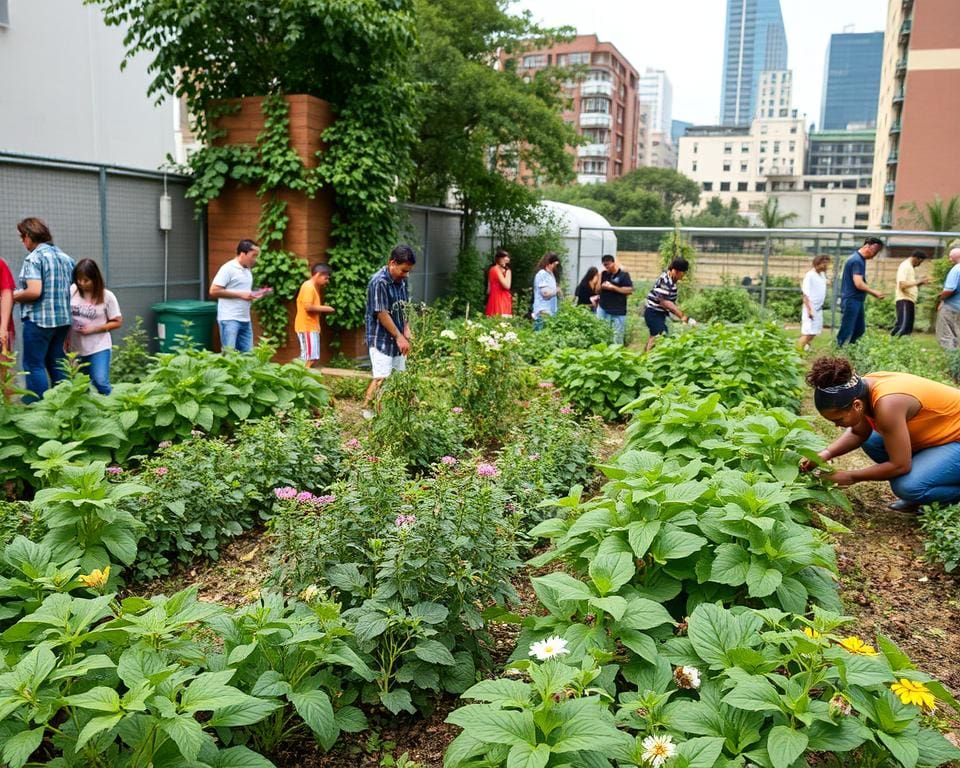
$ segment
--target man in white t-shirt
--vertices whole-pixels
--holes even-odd
[[[895,325],[891,332],[892,336],[910,335],[913,331],[916,305],[918,298],[918,287],[929,283],[929,278],[924,277],[918,280],[915,271],[928,256],[923,250],[915,250],[910,257],[901,262],[897,270],[895,295],[896,307],[896,320]]]
[[[823,308],[826,297],[826,272],[831,260],[829,256],[822,254],[813,258],[812,269],[807,272],[801,283],[802,300],[801,325],[801,335],[797,343],[799,349],[804,350],[815,337],[820,334],[823,328]]]
[[[218,300],[217,317],[222,349],[232,348],[240,352],[249,352],[253,345],[253,336],[251,318],[251,302],[257,297],[257,293],[252,290],[253,284],[252,268],[255,264],[260,248],[252,240],[244,239],[238,243],[236,257],[225,263],[217,272],[210,286],[209,296]]]

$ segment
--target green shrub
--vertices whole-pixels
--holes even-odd
[[[912,336],[891,337],[887,332],[870,329],[854,344],[847,345],[837,350],[837,354],[846,356],[857,371],[864,374],[873,371],[896,371],[916,374],[945,383],[952,384],[953,380],[947,355],[938,347],[931,348]]]
[[[413,365],[410,370],[392,374],[383,384],[379,397],[380,410],[373,424],[370,443],[377,453],[388,452],[401,458],[408,467],[416,471],[421,471],[433,465],[444,455],[459,456],[463,451],[469,423],[462,407],[453,405],[444,382],[425,373]]]
[[[29,537],[38,533],[39,521],[31,512],[28,502],[0,500],[0,550],[17,536],[21,535]]]
[[[926,507],[920,518],[920,525],[926,537],[924,545],[927,560],[931,562],[938,562],[942,564],[945,571],[950,572],[954,571],[960,563],[960,505],[951,505],[943,507]]]
[[[694,318],[699,322],[712,322],[745,323],[755,320],[760,316],[757,304],[752,300],[750,294],[742,287],[731,285],[704,289],[683,304],[683,311],[689,316]]]
[[[557,351],[545,362],[544,371],[564,393],[577,411],[588,414],[596,414],[608,421],[615,421],[620,418],[620,410],[636,398],[643,388],[650,385],[651,379],[645,368],[645,356],[617,345],[608,346],[600,344],[588,349],[562,349]]]
[[[888,334],[893,328],[896,322],[896,310],[894,292],[892,287],[881,285],[876,288],[886,295],[882,300],[871,296],[867,298],[865,311],[866,323],[869,328],[884,331]]]
[[[765,307],[765,311],[775,319],[781,322],[796,323],[800,321],[802,305],[802,294],[799,284],[792,278],[782,275],[768,275]],[[753,297],[758,303],[760,299],[760,291],[755,291]]]
[[[613,339],[613,330],[611,324],[599,318],[583,306],[576,306],[569,302],[562,302],[556,315],[546,318],[542,332],[523,334],[523,353],[526,360],[538,365],[555,350],[569,348],[586,349],[597,344],[610,344]]]
[[[119,345],[114,345],[110,368],[110,379],[113,384],[124,383],[137,383],[141,381],[147,376],[154,359],[149,352],[149,336],[143,326],[142,317],[136,316],[133,327],[127,331]]]
[[[282,580],[300,587],[311,584],[336,590],[337,600],[345,606],[344,616],[354,627],[362,655],[374,671],[374,680],[364,688],[365,701],[379,702],[393,713],[425,707],[432,691],[462,692],[475,682],[475,664],[482,659],[483,607],[493,604],[503,605],[517,598],[509,579],[519,565],[515,535],[518,516],[506,512],[507,495],[496,484],[497,467],[450,457],[440,463],[436,476],[413,481],[404,480],[402,466],[384,457],[369,455],[357,444],[348,476],[331,487],[331,495],[318,501],[289,498],[271,523]]]

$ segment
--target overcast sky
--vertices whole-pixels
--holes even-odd
[[[719,112],[726,0],[518,0],[510,8],[514,13],[529,9],[535,19],[548,26],[571,25],[581,34],[597,34],[601,40],[613,43],[641,73],[648,67],[665,70],[673,86],[673,118],[701,124],[716,124]],[[806,115],[807,123],[818,122],[826,51],[831,34],[845,31],[868,32],[884,30],[888,0],[780,0],[789,49],[789,63],[794,79],[794,107]]]

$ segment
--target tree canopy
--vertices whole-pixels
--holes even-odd
[[[588,208],[602,214],[613,226],[672,226],[678,207],[684,204],[695,205],[699,202],[700,189],[697,183],[675,170],[651,167],[642,167],[608,183],[563,187],[548,187],[543,189],[543,198]]]
[[[683,224],[687,226],[706,227],[749,227],[748,219],[739,213],[740,207],[737,198],[732,198],[729,205],[725,205],[720,197],[715,196],[710,199],[705,207],[693,215],[683,218]]]

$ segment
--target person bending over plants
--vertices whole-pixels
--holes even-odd
[[[860,377],[844,357],[823,357],[814,361],[806,380],[814,389],[815,406],[822,416],[846,431],[818,455],[826,462],[861,447],[876,464],[862,469],[833,471],[829,477],[840,487],[864,481],[888,480],[898,500],[889,505],[893,510],[916,511],[920,506],[935,502],[949,504],[960,501],[960,390],[915,375],[896,372],[872,372]],[[816,465],[814,461],[805,458],[800,465],[801,471],[811,471]]]

